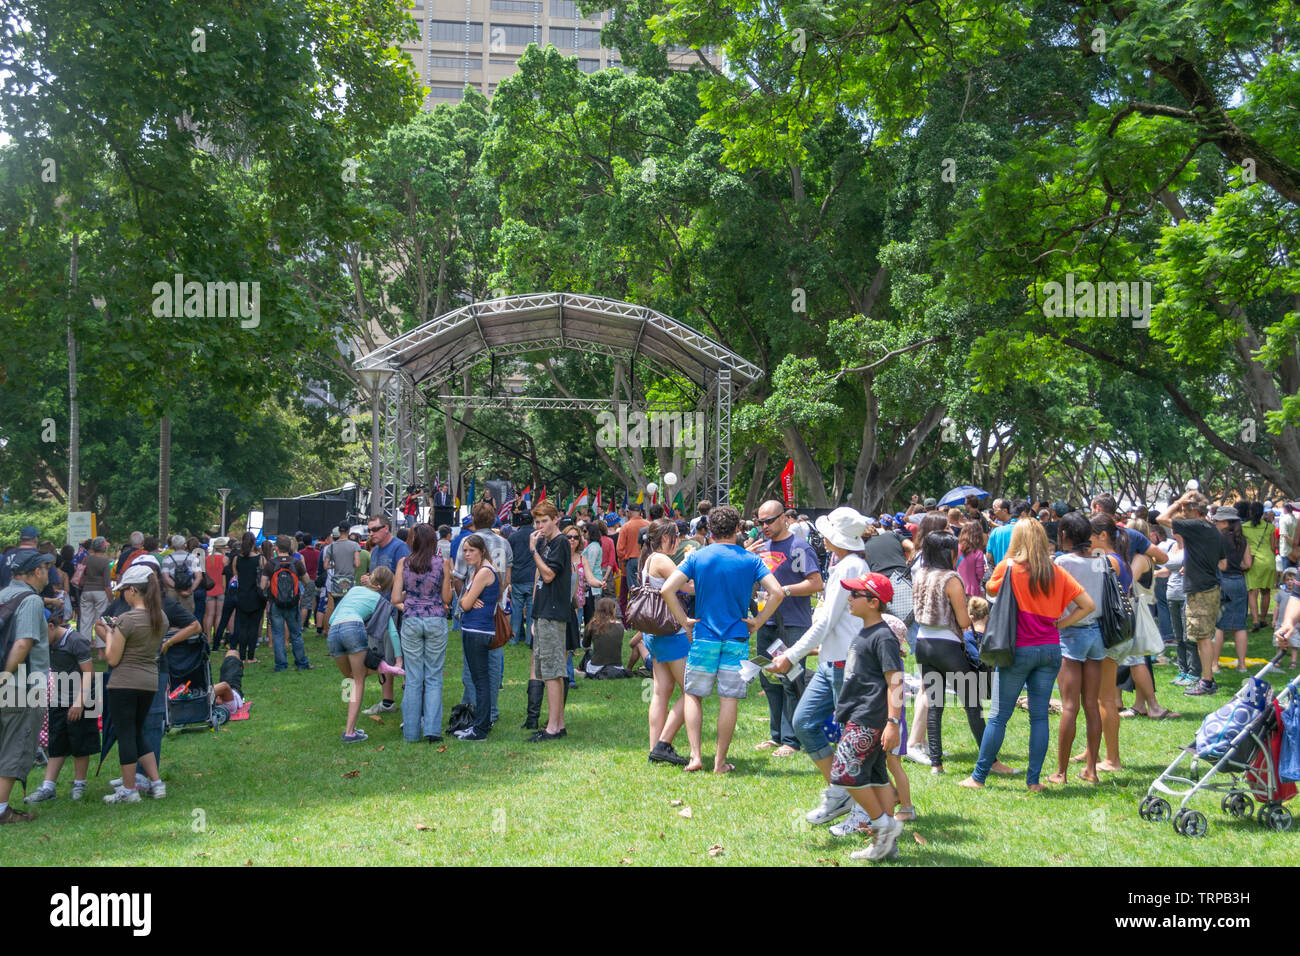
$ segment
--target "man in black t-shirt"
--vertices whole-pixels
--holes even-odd
[[[528,626],[532,605],[535,574],[534,559],[529,545],[534,529],[529,512],[520,510],[511,515],[516,529],[508,536],[512,557],[512,569],[510,590],[512,625],[514,636],[510,643],[531,645],[531,631]]]
[[[1220,609],[1220,589],[1218,572],[1227,567],[1222,537],[1217,528],[1206,519],[1209,501],[1200,492],[1188,490],[1157,517],[1157,522],[1170,529],[1182,542],[1185,550],[1184,579],[1186,629],[1187,639],[1196,641],[1201,668],[1201,680],[1184,691],[1187,696],[1213,695],[1219,689],[1213,678],[1213,667],[1216,662],[1214,647],[1214,632]]]
[[[845,788],[872,819],[873,841],[870,847],[850,853],[850,859],[878,860],[897,856],[897,839],[904,826],[890,814],[896,798],[886,771],[887,755],[899,744],[902,709],[902,668],[899,642],[881,615],[894,596],[890,580],[878,572],[869,572],[865,577],[839,582],[849,593],[849,612],[863,621],[864,627],[852,641],[845,663],[843,683],[835,710],[835,718],[844,728],[832,762],[830,783]]]
[[[530,540],[530,552],[539,581],[533,600],[533,678],[544,682],[548,713],[547,726],[528,739],[531,743],[558,739],[566,734],[563,715],[567,684],[567,627],[572,608],[571,549],[569,539],[560,531],[557,510],[551,501],[541,501],[532,510],[535,528]]]

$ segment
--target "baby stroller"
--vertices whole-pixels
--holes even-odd
[[[170,732],[173,728],[190,729],[205,726],[215,730],[229,718],[227,708],[214,706],[214,685],[211,678],[209,658],[210,652],[206,639],[200,634],[171,648],[163,655],[161,664],[167,670],[164,732]]]
[[[1172,764],[1154,780],[1138,807],[1139,817],[1150,822],[1163,822],[1172,819],[1174,830],[1183,836],[1204,837],[1209,826],[1205,814],[1187,805],[1198,792],[1222,793],[1221,811],[1245,820],[1255,814],[1255,801],[1262,805],[1256,817],[1263,826],[1278,832],[1291,829],[1292,813],[1283,804],[1298,792],[1295,783],[1283,782],[1277,773],[1282,737],[1282,704],[1297,695],[1300,677],[1293,679],[1275,697],[1272,687],[1261,678],[1279,663],[1285,652],[1281,652],[1245,683],[1232,700],[1205,718],[1192,744],[1182,748]],[[1169,801],[1159,794],[1182,799],[1175,814]],[[1209,764],[1202,774],[1197,767]]]

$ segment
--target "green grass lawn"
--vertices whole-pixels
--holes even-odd
[[[340,741],[345,711],[337,672],[318,637],[307,638],[315,672],[273,674],[269,649],[246,672],[244,692],[253,703],[251,720],[226,725],[220,732],[173,733],[163,742],[163,774],[169,797],[136,805],[106,806],[100,801],[118,767],[110,757],[82,803],[70,801],[71,766],[64,767],[57,800],[37,806],[37,822],[0,829],[7,865],[575,864],[840,865],[863,841],[838,839],[803,822],[803,813],[816,803],[822,785],[806,757],[773,758],[752,748],[766,737],[767,712],[756,682],[744,703],[731,756],[738,772],[722,776],[648,764],[646,713],[642,680],[580,682],[569,698],[566,740],[528,745],[522,730],[528,658],[526,648],[509,647],[500,721],[487,743],[405,744],[396,715],[360,720],[371,739],[347,746]],[[1098,787],[1074,782],[1038,795],[1026,792],[1023,778],[992,778],[982,793],[958,787],[977,754],[960,707],[945,710],[946,776],[934,777],[923,767],[907,762],[920,819],[901,838],[899,863],[925,865],[1291,865],[1300,832],[1278,833],[1224,815],[1212,794],[1196,799],[1211,823],[1206,839],[1181,838],[1169,825],[1142,822],[1135,810],[1149,783],[1193,735],[1202,717],[1241,684],[1238,674],[1221,674],[1224,691],[1214,698],[1188,698],[1170,685],[1173,667],[1156,668],[1160,701],[1186,715],[1174,721],[1124,720],[1121,732],[1122,772],[1106,775]],[[1028,734],[1027,714],[1018,710],[1010,724],[1001,759],[1023,770]],[[460,698],[460,633],[453,632],[447,662],[446,710]],[[706,706],[705,755],[709,762],[716,698]],[[1251,640],[1252,657],[1271,655],[1267,631]],[[1044,780],[1055,762],[1055,717]],[[378,698],[372,684],[365,704]]]

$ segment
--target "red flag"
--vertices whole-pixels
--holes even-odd
[[[785,506],[785,508],[794,508],[794,492],[793,487],[794,463],[792,459],[789,459],[780,476],[782,492]]]
[[[546,500],[546,496],[547,492],[546,490],[546,486],[543,486],[538,499],[538,504],[542,501]]]

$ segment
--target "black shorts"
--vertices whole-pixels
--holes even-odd
[[[84,714],[78,721],[68,721],[66,708],[51,707],[49,711],[49,756],[53,758],[94,756],[100,752],[100,741],[97,717]]]
[[[242,696],[242,679],[244,672],[243,662],[237,657],[225,656],[222,661],[219,673],[219,680],[230,685],[233,690]]]
[[[849,721],[843,728],[842,735],[833,758],[830,783],[848,789],[868,787],[884,787],[890,784],[887,772],[887,756],[881,748],[882,729],[864,727]]]

